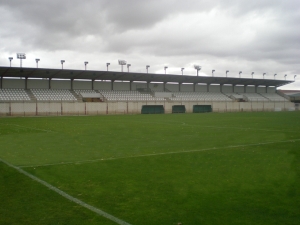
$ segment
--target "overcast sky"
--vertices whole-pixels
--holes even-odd
[[[229,70],[228,76],[237,77],[242,70],[242,77],[251,77],[251,72],[255,73],[254,78],[263,78],[262,73],[267,73],[265,79],[274,79],[274,74],[277,74],[276,79],[283,79],[286,73],[289,80],[293,80],[297,73],[296,82],[280,89],[300,89],[300,0],[180,0],[61,0],[0,0],[0,66],[9,66],[8,56],[13,56],[12,66],[16,67],[20,66],[20,62],[16,58],[16,52],[26,53],[27,59],[23,61],[23,67],[36,67],[35,59],[40,57],[39,67],[46,68],[61,68],[60,60],[65,59],[64,69],[84,69],[84,61],[88,61],[87,69],[94,70],[106,70],[106,62],[112,63],[108,70],[121,71],[117,59],[123,59],[132,65],[129,71],[136,72],[146,72],[145,65],[150,65],[149,72],[154,73],[164,73],[164,66],[168,66],[167,73],[180,75],[182,66],[186,75],[197,75],[193,65],[198,63],[202,68],[200,75],[211,76],[211,70],[215,70],[215,76],[225,76],[225,71]]]

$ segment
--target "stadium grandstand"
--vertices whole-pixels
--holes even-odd
[[[277,90],[277,88],[293,82],[288,80],[218,77],[141,73],[106,71],[75,70],[61,69],[31,68],[0,67],[0,115],[5,116],[22,115],[26,116],[39,115],[84,115],[107,114],[134,114],[146,112],[143,107],[149,108],[149,113],[155,113],[155,106],[159,108],[159,113],[169,113],[173,113],[182,106],[183,112],[193,113],[196,105],[213,112],[260,111],[298,110],[298,102],[292,101],[299,98],[297,93],[293,95]]]

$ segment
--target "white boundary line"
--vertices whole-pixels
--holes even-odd
[[[23,128],[35,130],[48,132],[57,133],[57,132],[49,130],[35,128],[23,126],[14,124],[5,124],[1,123],[1,124],[11,126],[15,126],[25,129]]]
[[[146,157],[163,155],[178,154],[184,153],[199,152],[205,151],[216,150],[231,148],[247,147],[252,146],[266,145],[270,144],[281,143],[293,142],[300,141],[300,139],[295,139],[291,140],[280,141],[268,142],[257,143],[241,145],[236,145],[221,147],[215,147],[203,149],[193,150],[182,151],[172,152],[156,153],[140,155],[132,156],[120,157],[110,158],[102,159],[104,158],[99,159],[89,160],[78,161],[68,162],[57,163],[47,164],[36,165],[24,166],[19,166],[20,168],[37,167],[55,166],[57,165],[76,164],[92,163],[102,161],[114,160],[132,158]]]
[[[34,180],[43,185],[62,196],[71,201],[77,204],[94,212],[99,215],[104,217],[120,225],[132,225],[128,223],[101,210],[82,201],[78,199],[71,196],[57,188],[33,175],[25,171],[20,168],[9,163],[0,158],[0,162],[2,162],[8,166],[15,169],[16,170],[22,174]]]

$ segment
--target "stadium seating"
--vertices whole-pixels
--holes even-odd
[[[94,90],[82,89],[74,89],[74,92],[78,95],[80,95],[80,93],[98,93]]]
[[[103,90],[99,90],[100,94],[102,94],[107,101],[164,101],[164,98],[153,97],[151,94],[147,93],[148,94],[143,94],[137,91],[119,91]]]
[[[222,93],[220,92],[173,92],[173,97],[169,99],[173,101],[232,101],[232,99],[231,99]]]
[[[245,99],[248,101],[254,101],[261,102],[268,101],[270,100],[257,93],[239,93],[244,96],[244,100]]]
[[[24,89],[0,89],[0,101],[28,101],[32,100],[30,98]]]
[[[275,93],[261,93],[262,96],[270,100],[271,101],[286,101],[288,100],[283,97]]]
[[[77,100],[73,94],[68,90],[60,89],[30,89],[37,101],[77,101]]]

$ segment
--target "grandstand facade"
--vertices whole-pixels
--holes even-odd
[[[27,68],[0,67],[0,116],[16,116],[21,115],[25,116],[44,115],[84,115],[107,114],[136,114],[142,112],[142,107],[146,105],[156,105],[163,106],[165,113],[172,113],[175,106],[184,106],[187,113],[192,113],[195,106],[210,106],[213,112],[260,111],[270,111],[295,110],[295,104],[289,100],[289,96],[281,92],[277,92],[276,88],[294,82],[285,80],[256,79],[242,78],[190,76],[157,74],[134,73],[107,71],[68,70],[58,69]]]

